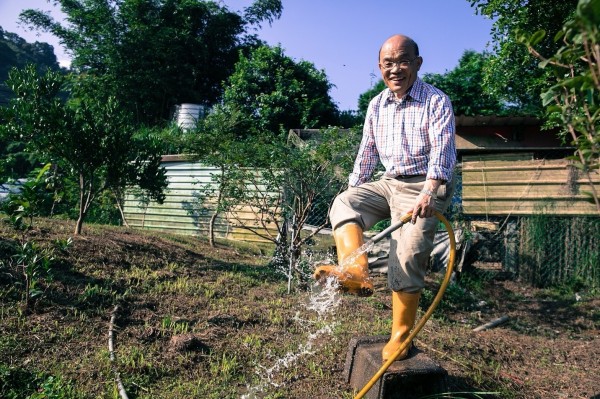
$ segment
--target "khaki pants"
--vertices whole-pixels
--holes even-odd
[[[380,221],[391,217],[392,225],[407,213],[413,210],[416,199],[425,184],[425,176],[417,176],[404,179],[384,177],[380,180],[363,184],[357,187],[351,187],[336,198],[330,211],[330,218],[333,230],[348,222],[358,223],[364,230],[368,230]],[[438,219],[434,216],[429,218],[418,218],[416,224],[408,223],[391,234],[390,249],[388,264],[388,285],[392,290],[412,293],[420,291],[424,286],[424,280],[428,263],[429,257],[433,249],[433,242],[438,223]],[[443,212],[448,206],[451,200],[455,182],[449,182],[440,186],[437,193],[438,198],[435,202],[436,210]]]

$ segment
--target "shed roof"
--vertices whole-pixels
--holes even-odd
[[[541,126],[542,122],[539,118],[532,116],[502,116],[488,115],[484,116],[480,115],[474,116],[456,115],[455,119],[457,127],[466,126]]]

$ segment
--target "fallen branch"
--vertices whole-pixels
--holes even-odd
[[[509,316],[503,316],[501,317],[493,320],[485,324],[481,325],[477,327],[472,330],[473,332],[477,332],[493,328],[508,321],[509,320]]]
[[[114,348],[114,329],[116,317],[117,313],[119,309],[119,305],[116,305],[111,313],[111,316],[109,324],[108,340],[109,354],[111,363],[113,363],[113,367],[115,375],[115,379],[117,384],[119,394],[122,399],[129,399],[124,386],[121,380],[118,372],[114,366],[115,359]]]

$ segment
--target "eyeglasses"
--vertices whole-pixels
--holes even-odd
[[[393,70],[394,66],[398,66],[401,69],[406,69],[419,57],[416,57],[411,60],[389,61],[385,61],[380,64],[383,69],[387,71]]]

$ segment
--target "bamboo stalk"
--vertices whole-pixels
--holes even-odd
[[[108,340],[109,354],[110,360],[114,367],[115,358],[114,347],[114,329],[116,317],[117,313],[119,309],[119,305],[116,305],[111,313],[111,316],[109,324]],[[122,399],[129,399],[127,393],[118,373],[115,368],[114,372],[119,394]]]

